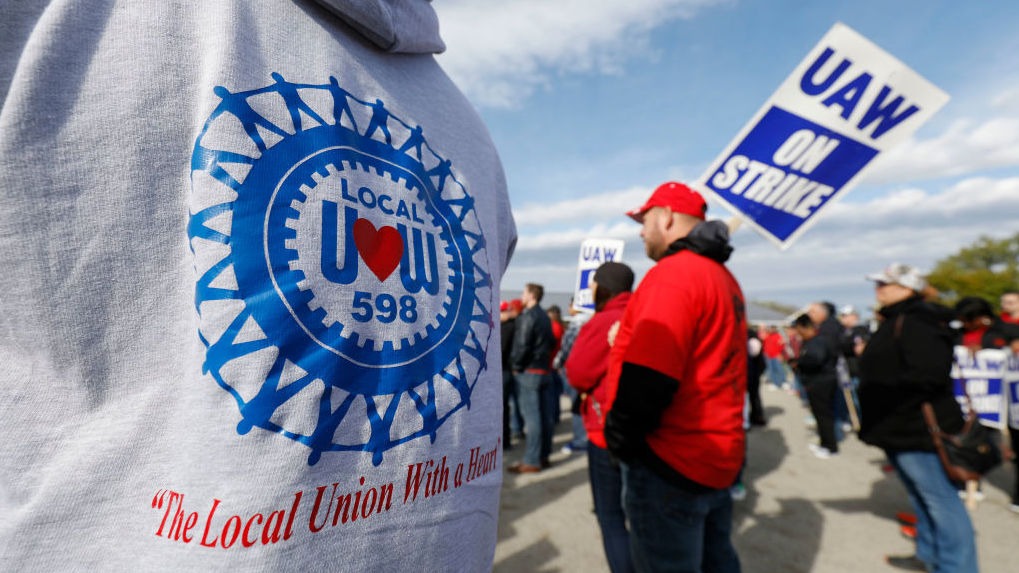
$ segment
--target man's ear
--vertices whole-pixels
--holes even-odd
[[[667,231],[671,230],[674,225],[676,221],[675,213],[668,207],[663,207],[665,215],[662,219],[664,220],[663,230]]]

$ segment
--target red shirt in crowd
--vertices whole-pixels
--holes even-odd
[[[630,363],[654,370],[678,381],[678,388],[662,415],[659,426],[646,436],[646,441],[655,455],[685,477],[708,487],[725,488],[734,482],[744,459],[745,435],[743,427],[743,414],[747,364],[747,328],[744,299],[738,283],[724,265],[689,251],[682,251],[660,260],[645,276],[626,309],[610,358],[607,393],[610,403],[615,399],[623,363]]]
[[[608,333],[613,324],[620,320],[631,297],[631,293],[625,292],[617,295],[607,302],[602,310],[595,313],[580,330],[574,342],[565,365],[567,381],[585,396],[581,404],[581,412],[590,442],[602,448],[607,448],[604,436],[605,417],[608,412],[607,388],[604,382],[608,372],[610,347],[608,340]]]
[[[563,324],[556,320],[550,320],[551,327],[555,343],[551,353],[550,354],[550,367],[551,369],[557,355],[561,349],[563,336],[565,332]]]
[[[763,352],[766,358],[772,359],[782,357],[785,347],[785,342],[781,334],[777,332],[772,332],[767,335],[763,341]]]

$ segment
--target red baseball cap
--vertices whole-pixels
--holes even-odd
[[[510,304],[509,306],[509,302],[504,300],[505,301],[501,301],[500,308],[500,312],[504,312],[509,310]]]
[[[639,208],[625,213],[639,223],[643,223],[644,214],[653,207],[668,207],[672,212],[686,214],[704,220],[707,208],[707,204],[701,195],[684,184],[676,182],[667,182],[657,187],[645,204]]]

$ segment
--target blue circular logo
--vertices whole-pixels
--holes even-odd
[[[470,396],[482,370],[493,325],[489,304],[493,296],[484,239],[471,198],[449,161],[430,148],[422,128],[395,117],[380,100],[362,101],[339,87],[335,78],[324,84],[294,84],[273,73],[274,84],[242,93],[216,87],[220,102],[204,126],[193,151],[190,237],[198,272],[196,300],[206,352],[205,370],[236,399],[241,417],[237,431],[244,435],[256,427],[275,432],[310,447],[309,463],[315,464],[325,451],[366,451],[378,465],[385,450],[426,435],[434,440],[441,425],[459,409],[470,406]]]

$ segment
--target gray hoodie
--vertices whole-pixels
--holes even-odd
[[[6,4],[0,22],[0,405],[0,562],[5,570],[145,571],[264,570],[487,570],[494,552],[500,479],[500,350],[491,315],[515,237],[501,165],[483,123],[431,56],[443,48],[434,11],[425,1],[143,2],[36,0]]]

